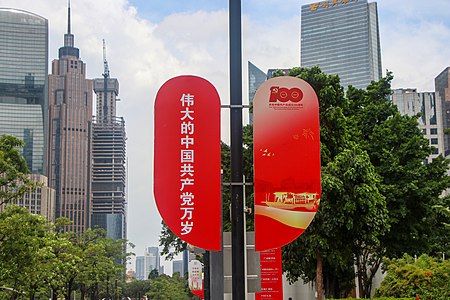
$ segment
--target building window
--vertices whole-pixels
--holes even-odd
[[[438,139],[436,138],[431,138],[431,144],[433,145],[437,145],[438,143]]]
[[[430,134],[433,135],[437,135],[437,128],[431,128],[430,130]]]

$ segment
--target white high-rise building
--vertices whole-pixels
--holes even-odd
[[[412,116],[421,115],[418,119],[419,127],[422,131],[425,138],[429,140],[430,145],[434,147],[433,153],[429,156],[429,161],[441,154],[445,157],[443,124],[442,115],[442,102],[440,99],[439,93],[431,92],[417,92],[417,89],[413,89],[396,89],[391,96],[392,100],[397,106],[401,114]]]
[[[148,279],[148,277],[151,271],[156,270],[160,272],[161,268],[160,263],[160,256],[158,247],[147,247],[144,252],[144,256],[136,256],[136,280],[144,280]]]

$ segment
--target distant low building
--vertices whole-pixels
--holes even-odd
[[[445,148],[442,114],[442,102],[439,93],[431,92],[418,92],[417,89],[410,88],[406,89],[395,89],[391,97],[392,101],[396,104],[401,114],[412,116],[421,115],[418,119],[419,127],[422,131],[425,138],[429,140],[430,145],[434,148],[433,153],[429,156],[428,161],[430,161],[440,155],[445,156]]]
[[[136,280],[136,272],[134,270],[130,269],[128,271],[127,269],[126,278],[126,282],[129,283],[135,280]]]
[[[31,213],[41,215],[45,217],[49,222],[55,222],[55,190],[50,188],[48,185],[48,180],[46,176],[35,174],[28,175],[32,181],[39,183],[38,187],[34,190],[31,190],[22,197],[17,199],[13,199],[7,204],[14,204],[23,207],[27,208]],[[4,209],[5,205],[0,206],[0,212]]]

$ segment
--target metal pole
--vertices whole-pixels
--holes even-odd
[[[241,0],[229,0],[229,25],[230,47],[230,102],[231,106],[230,111],[231,147],[231,189],[232,243],[232,300],[241,300],[245,299],[244,253],[245,251],[244,241],[243,198],[243,189],[242,180],[243,176],[242,129],[242,62],[241,29]]]
[[[211,278],[210,273],[210,251],[206,250],[204,254],[203,253],[204,262],[203,260],[204,266],[204,282],[203,280],[204,286],[204,300],[211,300],[210,293]]]

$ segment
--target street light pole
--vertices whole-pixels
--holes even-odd
[[[242,180],[243,176],[242,127],[242,60],[241,29],[241,0],[229,0],[229,23],[230,55],[230,120],[231,142],[231,197],[232,251],[232,300],[241,300],[245,299],[245,265],[244,255],[245,251],[244,238],[244,218],[243,213],[244,209],[243,198],[243,185]]]

